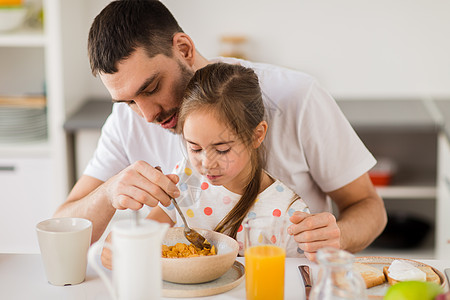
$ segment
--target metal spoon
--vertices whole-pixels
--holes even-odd
[[[182,219],[184,223],[184,234],[187,240],[192,243],[192,244],[198,248],[203,249],[207,249],[207,250],[211,249],[211,244],[200,234],[195,230],[189,227],[185,218],[175,199],[171,198],[172,201],[174,205]]]
[[[211,244],[199,233],[195,230],[189,227],[183,213],[178,205],[177,201],[174,198],[170,197],[172,202],[174,205],[184,223],[184,234],[187,240],[191,243],[196,247],[201,249],[205,249],[207,250],[211,249]],[[162,172],[161,168],[158,166],[154,168],[158,170]]]

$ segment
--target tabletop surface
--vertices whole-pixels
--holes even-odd
[[[85,282],[77,285],[61,287],[51,285],[46,281],[43,265],[40,254],[0,254],[0,299],[17,300],[27,299],[42,300],[62,299],[67,300],[104,300],[111,299],[103,282],[89,265]],[[312,267],[313,273],[317,273],[318,266],[310,262],[304,258],[286,258],[285,300],[294,300],[304,299],[304,289],[297,266],[301,264],[306,264]],[[213,296],[197,298],[181,298],[184,299],[198,299],[207,300],[211,299],[220,300],[245,299],[245,285],[243,281],[239,286],[225,293]],[[443,272],[445,268],[450,268],[450,260],[420,260],[419,261],[430,265]],[[244,264],[244,259],[240,257],[237,260]],[[177,299],[175,298],[162,298],[165,299]]]

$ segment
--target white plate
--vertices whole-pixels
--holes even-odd
[[[201,297],[214,295],[226,292],[236,287],[244,280],[245,270],[244,266],[239,262],[235,261],[232,267],[223,275],[217,279],[209,282],[198,284],[180,284],[163,281],[163,293],[162,291],[164,297],[178,297],[182,298],[193,297]]]
[[[378,269],[383,270],[384,266],[388,266],[395,260],[402,260],[410,263],[415,266],[428,266],[432,268],[435,273],[439,276],[442,288],[445,290],[446,281],[445,281],[444,276],[440,271],[428,265],[414,260],[399,258],[390,257],[374,256],[367,256],[363,257],[356,257],[354,261],[358,262],[373,266]],[[386,281],[384,284],[373,287],[367,290],[369,299],[382,299],[385,294],[390,286]]]

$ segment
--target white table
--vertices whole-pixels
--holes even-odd
[[[46,279],[42,261],[39,254],[0,254],[0,299],[17,300],[29,299],[38,300],[110,300],[111,298],[103,282],[91,267],[88,266],[86,281],[78,285],[61,287],[50,285]],[[306,258],[287,258],[286,263],[285,300],[297,300],[304,299],[304,289],[297,266],[301,264],[307,264],[311,266],[314,273],[318,271],[318,265],[310,263]],[[225,293],[213,296],[198,298],[197,299],[207,300],[211,299],[220,300],[245,299],[245,285],[243,281],[239,286]],[[443,272],[444,268],[450,268],[450,260],[445,261],[439,260],[419,260],[430,265]],[[243,258],[237,258],[241,263],[245,263]],[[165,299],[176,299],[174,298],[162,298]],[[185,299],[194,299],[192,298],[182,298]]]

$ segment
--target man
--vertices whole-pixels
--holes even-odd
[[[93,242],[99,239],[117,209],[140,209],[144,204],[154,208],[159,203],[165,206],[170,205],[170,197],[179,197],[175,175],[165,175],[154,167],[161,166],[164,172],[170,172],[183,155],[177,125],[178,111],[185,87],[195,71],[214,61],[238,64],[253,68],[258,75],[268,115],[269,131],[265,145],[267,152],[267,171],[286,184],[302,197],[309,206],[312,214],[297,212],[290,218],[294,224],[288,229],[308,258],[314,260],[316,251],[326,245],[355,252],[367,247],[382,231],[386,223],[386,214],[382,200],[375,191],[367,172],[376,162],[361,142],[329,94],[322,90],[314,79],[303,73],[267,65],[229,58],[220,58],[209,61],[198,53],[192,40],[179,26],[169,11],[159,1],[112,1],[96,18],[91,27],[88,44],[91,67],[94,75],[99,75],[115,103],[112,114],[104,125],[98,147],[84,174],[75,185],[66,202],[59,207],[54,216],[76,216],[90,219],[93,223]],[[327,196],[334,202],[339,210],[338,220],[331,214]]]

